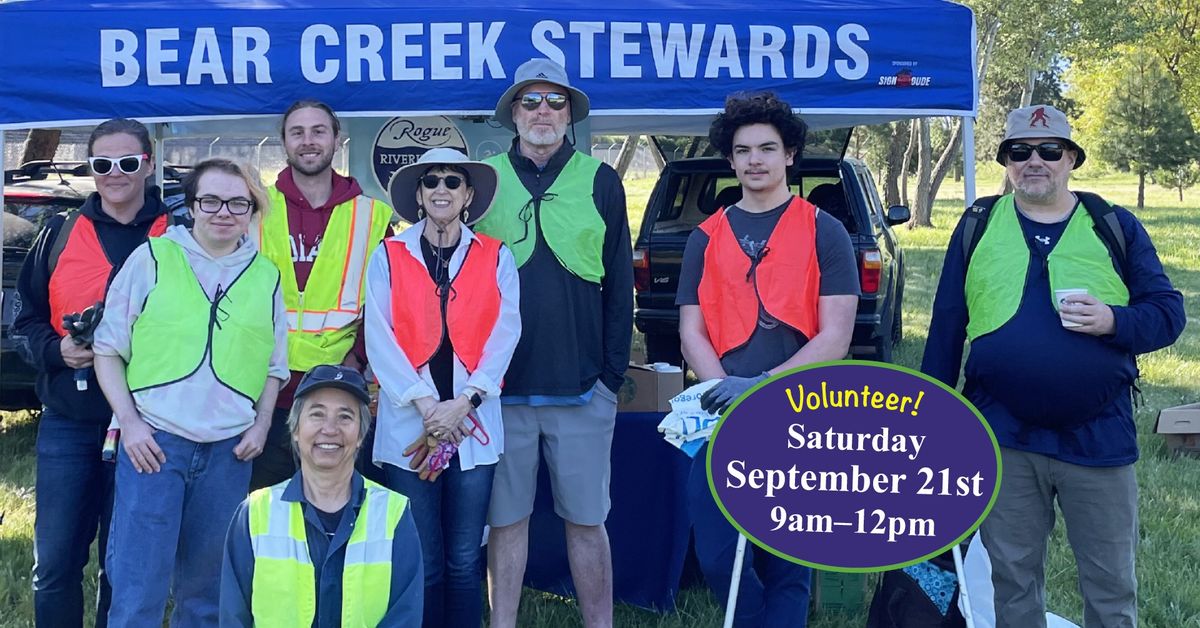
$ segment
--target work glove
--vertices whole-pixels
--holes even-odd
[[[704,393],[700,400],[702,409],[712,414],[722,414],[734,400],[759,383],[766,380],[769,376],[766,371],[757,376],[751,377],[728,376]]]

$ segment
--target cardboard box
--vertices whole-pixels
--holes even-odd
[[[630,364],[625,374],[625,378],[618,395],[618,410],[622,412],[667,412],[671,410],[669,400],[684,390],[684,372],[659,372],[646,365]]]
[[[1169,450],[1177,454],[1187,454],[1200,456],[1200,403],[1193,403],[1160,410],[1156,423],[1155,432],[1164,436]]]

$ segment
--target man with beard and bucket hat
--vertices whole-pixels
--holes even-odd
[[[436,148],[424,153],[418,161],[395,172],[389,184],[389,196],[400,217],[413,225],[385,242],[372,257],[367,272],[367,306],[365,318],[368,354],[381,389],[374,461],[384,469],[389,487],[411,499],[420,535],[425,568],[425,602],[422,626],[433,628],[481,625],[482,614],[480,590],[481,545],[496,466],[506,446],[500,399],[501,386],[521,332],[518,275],[511,253],[497,239],[473,233],[470,226],[486,215],[497,190],[497,174],[492,166],[470,159],[454,148]]]
[[[616,395],[628,363],[632,330],[632,263],[624,190],[618,174],[609,166],[577,150],[567,139],[567,127],[585,119],[590,107],[587,95],[571,85],[564,68],[548,59],[533,59],[518,67],[513,85],[498,99],[495,116],[500,125],[517,132],[509,151],[485,160],[497,168],[501,188],[493,208],[477,230],[500,239],[511,249],[520,272],[522,334],[506,377],[504,395],[505,454],[497,467],[489,518],[491,529],[488,558],[492,626],[515,626],[528,549],[529,519],[533,509],[539,458],[544,455],[550,472],[556,512],[564,519],[569,563],[585,626],[610,626],[612,621],[612,574],[610,545],[604,525],[609,509],[610,451],[616,411]]]
[[[267,191],[271,208],[251,232],[263,254],[279,267],[289,323],[288,360],[292,376],[289,384],[280,391],[266,448],[254,463],[251,489],[273,485],[291,476],[295,469],[286,422],[296,384],[305,372],[319,364],[344,364],[363,371],[366,359],[361,327],[363,302],[360,290],[369,256],[389,232],[394,213],[386,203],[365,196],[357,180],[334,171],[331,164],[339,145],[341,123],[329,105],[315,100],[301,100],[293,103],[283,115],[281,136],[288,164]]]
[[[1013,194],[977,199],[957,225],[948,248],[934,304],[921,370],[953,387],[958,381],[965,339],[970,342],[962,394],[982,412],[1000,444],[1004,472],[999,497],[979,533],[991,558],[997,628],[1045,627],[1044,563],[1057,500],[1078,567],[1086,626],[1136,627],[1135,550],[1138,536],[1137,485],[1133,465],[1139,456],[1132,407],[1138,372],[1135,356],[1171,345],[1186,324],[1182,296],[1173,287],[1144,228],[1132,213],[1095,195],[1067,189],[1071,171],[1085,162],[1085,150],[1073,141],[1066,115],[1050,105],[1036,105],[1011,111],[997,156],[1014,188]]]

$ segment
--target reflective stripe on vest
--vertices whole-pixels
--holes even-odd
[[[1015,315],[1021,305],[1029,269],[1031,253],[1018,219],[1012,194],[1001,197],[994,205],[984,233],[971,257],[966,275],[965,291],[968,314],[967,337],[972,340],[998,329]],[[1050,288],[1049,299],[1053,308],[1054,290],[1082,287],[1105,304],[1124,306],[1128,304],[1130,294],[1114,267],[1111,253],[1094,230],[1090,214],[1077,205],[1060,239],[1047,258]]]
[[[492,208],[475,228],[476,233],[485,233],[503,241],[511,250],[519,269],[531,258],[540,234],[563,267],[573,274],[591,283],[600,283],[604,276],[603,249],[606,227],[593,198],[595,176],[602,162],[576,151],[555,179],[536,208],[531,195],[513,168],[507,152],[484,160],[497,168],[499,179],[499,193]]]
[[[771,317],[812,339],[819,329],[818,306],[820,283],[820,272],[816,249],[816,207],[800,197],[795,197],[780,217],[768,240],[758,263],[754,265],[734,235],[724,209],[705,220],[699,227],[710,237],[704,256],[704,269],[697,294],[709,338],[717,354],[722,357],[747,343],[758,325],[760,304]]]
[[[286,199],[275,186],[268,188],[271,208],[256,230],[261,252],[279,268],[288,320],[288,360],[291,371],[306,371],[319,364],[340,363],[352,348],[361,320],[366,268],[370,255],[383,238],[392,218],[392,209],[386,204],[362,195],[340,204],[333,209],[324,233],[304,291],[299,290],[293,260]]]
[[[453,351],[469,372],[474,372],[481,359],[484,347],[498,319],[501,301],[497,278],[500,241],[478,233],[466,253],[460,270],[451,281],[446,314],[446,330],[451,340]],[[415,370],[432,360],[442,341],[441,302],[436,286],[423,263],[412,255],[404,242],[391,239],[385,242],[391,278],[392,324],[395,337]]]
[[[51,327],[62,337],[67,333],[62,327],[64,315],[80,312],[105,298],[108,282],[113,270],[113,266],[101,244],[92,219],[76,211],[69,215],[62,228],[70,231],[65,234],[60,233],[57,237],[67,239],[48,283],[50,318]],[[160,237],[168,228],[168,217],[162,214],[151,223],[146,237]]]
[[[275,343],[274,326],[274,295],[280,276],[273,264],[257,253],[231,285],[210,301],[189,264],[183,247],[167,238],[153,238],[148,242],[155,262],[156,282],[132,328],[130,359],[126,371],[127,384],[133,392],[170,384],[185,379],[207,364],[219,382],[255,403],[264,388]]]
[[[308,548],[302,504],[281,499],[291,480],[274,486],[254,491],[249,498],[249,530],[254,562],[251,609],[255,624],[260,626],[310,628],[317,610],[315,574]],[[376,627],[386,614],[390,591],[394,531],[407,506],[407,498],[364,478],[365,497],[346,547],[342,577],[341,626],[349,628]]]

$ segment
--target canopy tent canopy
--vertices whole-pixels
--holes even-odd
[[[842,127],[913,117],[975,115],[974,22],[969,8],[940,0],[769,0],[740,4],[725,0],[617,0],[545,4],[521,0],[503,6],[486,0],[452,3],[417,0],[402,6],[380,0],[206,0],[185,3],[163,0],[21,0],[0,4],[0,129],[92,124],[114,117],[135,117],[148,123],[277,115],[298,98],[319,98],[344,116],[433,115],[489,116],[520,62],[543,55],[564,63],[572,82],[592,98],[592,133],[703,134],[729,92],[769,88],[793,105],[814,128]]]

